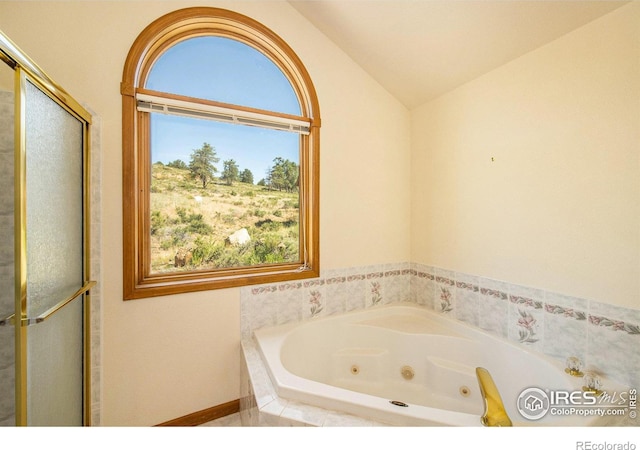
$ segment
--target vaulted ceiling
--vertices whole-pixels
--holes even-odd
[[[289,0],[290,4],[327,36],[401,102],[411,109],[558,38],[623,5],[629,1],[553,0],[469,0]]]

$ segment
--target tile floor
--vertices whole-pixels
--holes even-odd
[[[235,413],[209,422],[207,422],[199,426],[210,427],[235,427],[242,426],[239,413]]]

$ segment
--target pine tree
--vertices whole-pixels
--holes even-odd
[[[252,184],[254,183],[254,179],[253,174],[249,169],[244,169],[246,170],[243,170],[240,176],[240,181],[244,183]]]
[[[191,155],[191,159],[189,164],[189,168],[193,177],[201,181],[203,189],[207,187],[208,182],[214,178],[216,172],[219,170],[213,165],[220,160],[216,156],[215,148],[205,142],[200,149],[194,149]]]
[[[227,185],[231,186],[233,183],[239,179],[239,168],[235,160],[231,159],[232,160],[225,160],[223,163],[224,167],[221,178],[225,181]]]

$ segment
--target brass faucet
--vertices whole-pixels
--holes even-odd
[[[501,427],[512,426],[512,422],[508,416],[498,390],[488,370],[481,367],[477,367],[476,372],[481,394],[483,398],[485,410],[481,418],[482,424],[486,426],[496,426]]]

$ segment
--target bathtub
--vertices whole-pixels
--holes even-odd
[[[547,415],[539,420],[527,420],[517,411],[517,399],[525,389],[535,387],[545,390],[581,391],[582,379],[566,374],[562,363],[417,305],[399,303],[293,324],[254,330],[254,338],[269,377],[279,397],[326,409],[340,411],[386,424],[402,426],[482,426],[480,418],[484,411],[484,404],[475,372],[476,367],[486,368],[493,378],[514,426],[584,426],[593,423],[593,418],[575,415]]]

